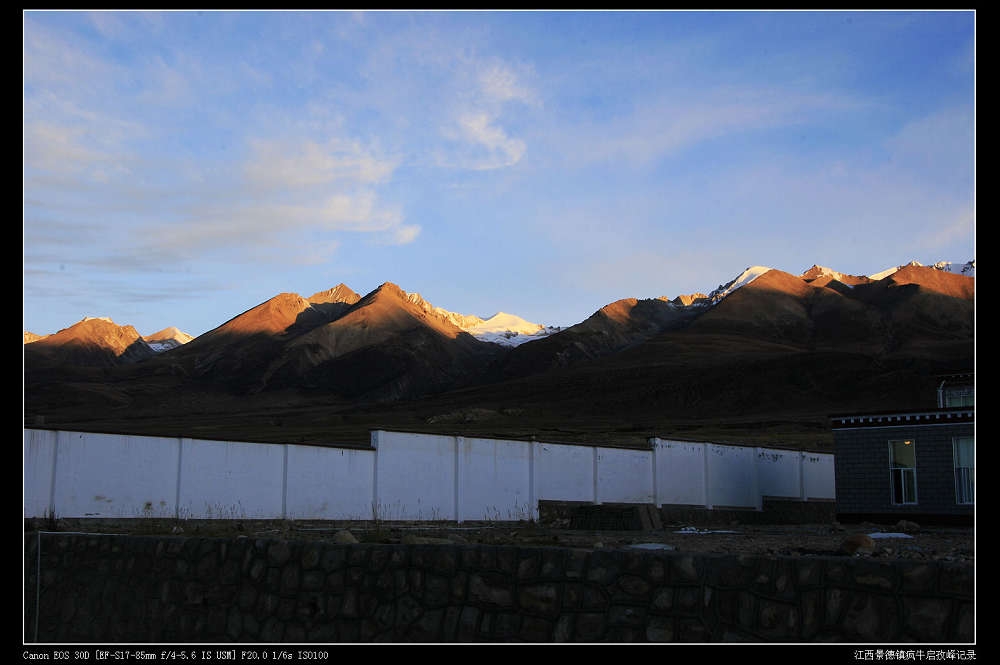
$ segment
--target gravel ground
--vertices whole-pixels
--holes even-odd
[[[670,526],[654,531],[581,531],[538,528],[510,528],[502,526],[476,530],[390,530],[383,538],[389,542],[424,538],[495,544],[513,544],[543,546],[558,546],[590,549],[640,547],[654,549],[661,547],[679,552],[789,556],[839,556],[852,555],[888,559],[933,559],[974,563],[975,537],[972,528],[930,528],[904,533],[873,525],[796,525],[792,526],[743,526],[721,527]],[[844,543],[857,534],[873,535],[871,552],[863,549],[848,553],[843,547]],[[365,532],[359,532],[360,539],[365,537]]]
[[[974,563],[975,529],[970,527],[909,527],[905,533],[893,525],[859,524],[761,525],[706,526],[688,525],[669,525],[657,530],[582,531],[528,523],[499,523],[464,525],[444,524],[439,525],[360,522],[348,523],[304,521],[134,520],[91,520],[25,521],[25,531],[71,531],[93,533],[128,533],[136,535],[175,535],[189,537],[240,537],[335,541],[342,539],[373,543],[475,543],[497,545],[545,546],[589,549],[662,548],[680,552],[785,556],[859,556],[881,559],[941,560]],[[877,536],[869,543],[871,550],[844,551],[844,542],[860,534]]]

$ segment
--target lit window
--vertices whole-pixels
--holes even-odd
[[[953,441],[953,449],[956,495],[956,504],[974,504],[974,437],[956,437]]]
[[[889,441],[890,478],[891,498],[893,504],[917,504],[915,457],[915,442],[911,439]]]

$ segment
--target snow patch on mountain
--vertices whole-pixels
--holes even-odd
[[[182,331],[175,327],[169,327],[150,335],[144,336],[143,340],[149,345],[151,349],[157,353],[161,353],[178,347],[191,341],[194,337]]]
[[[516,315],[499,312],[488,318],[457,313],[432,305],[416,292],[410,293],[400,289],[407,299],[428,314],[450,323],[480,340],[507,346],[516,346],[560,332],[560,327],[532,323]],[[700,293],[669,299],[666,295],[658,298],[677,308],[705,308],[713,306],[738,289],[750,283],[773,268],[758,265],[749,267],[728,283],[720,286],[706,296]],[[296,294],[291,294],[301,301],[303,308],[313,308],[314,304],[336,302],[352,304],[359,300],[360,296],[341,283],[335,288],[315,294],[307,300]],[[193,337],[175,328],[169,328],[141,339],[154,351],[160,353],[191,341]],[[928,266],[942,271],[975,277],[975,259],[964,262],[940,261]],[[845,274],[820,265],[815,265],[806,272],[813,278],[828,276],[848,286],[850,281],[864,278]],[[867,276],[871,280],[878,281],[907,266],[923,266],[918,261],[911,262]],[[24,331],[24,344],[47,337]],[[98,320],[114,324],[112,318],[86,316],[81,321]]]
[[[772,268],[764,266],[750,266],[733,280],[726,284],[720,286],[709,294],[708,298],[711,304],[714,304],[721,300],[734,291],[750,283],[759,277],[772,269]]]
[[[449,322],[480,340],[508,346],[515,346],[558,332],[559,328],[530,322],[516,315],[499,312],[488,318],[457,313],[432,305],[419,294],[404,291],[407,300],[421,308],[424,312]]]
[[[962,274],[971,277],[975,277],[975,259],[963,263],[959,263],[947,261],[940,261],[932,265],[933,268],[947,272]]]
[[[939,261],[929,266],[942,271],[947,272],[965,275],[971,277],[975,277],[975,260],[963,262]],[[901,269],[908,266],[922,267],[924,265],[914,260],[913,260],[905,264],[887,269],[869,276],[870,279],[877,281],[889,276]]]
[[[546,326],[530,322],[516,315],[500,312],[479,324],[470,328],[466,331],[481,340],[508,346],[518,346],[524,343],[548,336],[559,331],[560,327]]]
[[[467,331],[473,334],[500,333],[509,332],[532,335],[545,329],[543,325],[529,322],[521,317],[503,312],[499,312],[488,319],[470,327]]]
[[[847,282],[847,276],[843,273],[836,271],[824,266],[818,265],[814,265],[808,272],[816,276],[817,277],[828,276],[841,282]]]

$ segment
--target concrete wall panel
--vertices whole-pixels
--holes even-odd
[[[836,498],[834,456],[830,454],[803,453],[803,473],[804,499],[827,499],[832,500]]]
[[[455,513],[456,473],[455,464],[455,437],[380,431],[376,435],[376,490],[378,498],[377,511],[381,520],[457,520]]]
[[[196,518],[503,521],[536,518],[538,500],[760,508],[762,495],[793,498],[835,499],[834,456],[793,451],[654,439],[650,451],[380,431],[372,432],[372,450],[130,436],[26,429],[24,433],[24,517],[45,517],[52,506],[57,517],[167,517]]]
[[[704,505],[707,489],[705,483],[705,460],[706,444],[700,443],[655,439],[654,445],[656,464],[657,504]]]
[[[54,494],[57,516],[75,518],[91,517],[99,518],[174,517],[176,505],[178,472],[178,439],[60,432],[56,452],[56,482]]]
[[[283,497],[285,446],[281,444],[268,444],[182,439],[181,444],[181,478],[179,508],[179,517],[197,519],[278,519],[283,517]]]
[[[373,520],[375,451],[289,445],[288,459],[286,501],[286,516],[291,519]]]
[[[602,503],[654,503],[653,489],[652,460],[650,451],[606,448],[597,448],[598,462],[597,466],[598,484],[598,500]]]
[[[757,448],[756,453],[756,462],[760,494],[764,496],[795,498],[801,498],[802,490],[801,453],[796,451],[762,448]]]
[[[751,447],[730,446],[713,444],[706,444],[706,452],[709,505],[716,506],[743,507],[760,507],[761,500],[758,492],[755,461],[756,449]]]
[[[567,501],[593,501],[595,497],[594,458],[594,451],[593,447],[535,442],[535,481],[538,500]]]
[[[47,516],[51,508],[56,447],[56,442],[59,432],[42,430],[26,430],[24,432],[23,467],[23,510],[25,518]]]
[[[531,519],[537,511],[530,504],[530,475],[531,443],[490,439],[458,438],[459,497],[458,504],[459,519],[475,521],[484,520],[511,521]]]

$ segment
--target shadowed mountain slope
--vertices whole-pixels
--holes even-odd
[[[342,396],[353,398],[395,400],[460,386],[481,372],[486,363],[501,351],[497,346],[479,341],[449,321],[413,301],[395,284],[385,283],[353,305],[333,321],[317,327],[289,342],[263,376],[260,389],[328,390]]]
[[[260,441],[365,442],[369,429],[386,428],[486,436],[640,445],[651,435],[820,449],[831,444],[828,413],[932,408],[938,375],[975,367],[975,278],[920,266],[906,266],[878,280],[848,276],[815,266],[801,276],[757,267],[708,296],[679,299],[622,299],[601,308],[583,322],[514,348],[478,341],[421,299],[388,282],[362,298],[340,286],[307,299],[282,293],[179,348],[146,360],[95,369],[47,366],[26,351],[25,420],[60,428]]]
[[[608,304],[583,321],[542,339],[517,347],[504,358],[497,372],[501,378],[521,377],[551,369],[570,367],[581,362],[590,361],[617,352],[646,340],[665,330],[686,325],[702,312],[696,307],[684,307],[662,299],[643,299],[627,298]]]

